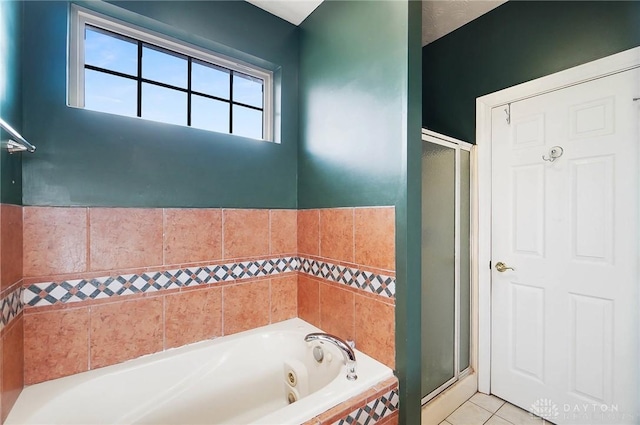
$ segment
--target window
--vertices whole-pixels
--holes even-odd
[[[231,134],[272,141],[272,75],[269,71],[223,57],[123,23],[72,5],[72,17],[69,83],[69,105],[77,107]]]

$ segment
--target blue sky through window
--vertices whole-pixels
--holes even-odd
[[[187,75],[188,69],[186,57],[179,57],[171,54],[165,50],[158,50],[145,45],[142,54],[142,77],[151,80],[183,88],[187,88]]]
[[[192,67],[192,89],[196,91],[225,99],[229,99],[230,93],[230,71],[213,65],[205,64],[193,60]]]
[[[85,33],[85,63],[91,65],[135,76],[137,73],[138,48],[136,43],[129,39],[123,37],[119,38],[115,36],[87,26]]]
[[[187,94],[182,92],[146,83],[142,84],[142,117],[147,119],[181,125],[187,125]]]
[[[241,135],[241,136],[259,139],[262,139],[262,112],[260,111],[244,107],[237,105],[233,105],[233,134]]]
[[[192,58],[191,90],[226,100],[218,100],[191,93],[191,126],[206,130],[228,133],[233,124],[233,134],[259,139],[263,138],[263,111],[235,105],[236,102],[263,109],[263,80],[256,78]],[[98,111],[134,117],[138,115],[138,41],[87,25],[85,29],[85,108]],[[179,125],[187,125],[188,103],[188,57],[183,55],[142,43],[141,118]],[[160,86],[150,81],[177,87],[185,91]],[[233,73],[233,100],[230,88]]]
[[[220,132],[228,132],[229,128],[229,115],[230,111],[228,103],[196,95],[192,95],[192,112],[191,123],[193,127],[208,130]]]
[[[85,69],[85,108],[98,111],[133,117],[137,116],[137,81],[123,78],[97,71]]]
[[[261,108],[263,107],[263,81],[234,71],[233,88],[233,96],[235,102],[242,103]]]

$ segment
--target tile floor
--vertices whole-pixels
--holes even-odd
[[[477,393],[445,419],[440,425],[538,425],[551,424],[542,419],[534,416],[528,412],[505,401],[492,395],[486,395],[481,393]]]

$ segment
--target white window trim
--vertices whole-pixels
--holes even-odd
[[[84,108],[84,67],[85,63],[84,50],[84,29],[86,24],[151,44],[238,72],[262,79],[264,83],[263,100],[263,140],[274,142],[274,115],[273,72],[219,54],[208,51],[192,45],[152,31],[138,27],[71,3],[70,17],[68,87],[68,105],[72,107]]]

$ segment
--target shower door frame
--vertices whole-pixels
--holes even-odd
[[[455,244],[454,249],[454,296],[455,300],[454,361],[454,376],[421,399],[421,405],[425,405],[464,378],[474,376],[477,369],[477,287],[477,276],[475,263],[477,248],[476,239],[477,229],[476,150],[475,145],[423,128],[422,133],[422,142],[434,143],[455,150],[455,199],[456,203],[454,225]],[[469,240],[470,300],[469,365],[461,372],[460,367],[460,257],[461,249],[459,236],[461,223],[460,209],[461,183],[461,150],[469,151],[470,158],[469,183],[470,195],[469,204],[470,208],[469,215]]]

